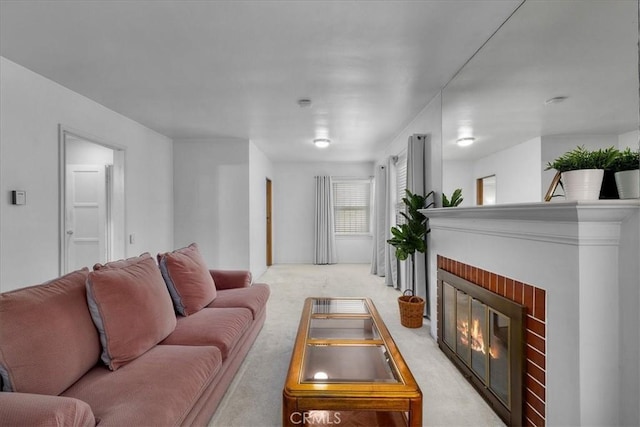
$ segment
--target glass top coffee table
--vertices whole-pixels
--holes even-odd
[[[283,392],[283,426],[345,424],[351,418],[357,425],[394,425],[422,426],[422,393],[371,300],[367,298],[316,298],[306,298]]]

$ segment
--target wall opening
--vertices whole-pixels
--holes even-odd
[[[99,141],[94,137],[60,126],[59,140],[60,160],[59,186],[60,198],[60,246],[59,265],[60,275],[85,267],[89,267],[98,262],[102,263],[112,260],[125,257],[124,158],[124,149],[117,146]]]

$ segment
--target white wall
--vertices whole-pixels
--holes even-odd
[[[640,142],[640,131],[634,130],[635,131],[628,132],[624,134],[618,135],[618,141],[617,148],[621,150],[626,148],[630,148],[633,150],[638,150]]]
[[[83,164],[106,165],[113,165],[114,161],[114,153],[112,149],[93,143],[87,141],[76,139],[67,138],[66,151],[66,164]]]
[[[176,140],[174,144],[174,238],[176,247],[182,247],[193,242],[197,243],[205,260],[210,268],[229,269],[250,269],[250,239],[249,220],[250,216],[249,175],[249,141],[244,139],[224,138],[218,139],[198,139]]]
[[[496,203],[503,203],[542,202],[540,178],[542,167],[540,163],[540,138],[533,139],[474,161],[468,160],[449,160],[444,162],[443,187],[446,195],[450,196],[456,188],[461,188],[464,200],[460,206],[475,206],[477,201],[476,179],[496,175]]]
[[[266,269],[266,178],[271,179],[273,185],[273,178],[274,174],[273,165],[263,152],[252,143],[249,143],[249,183],[250,207],[249,211],[250,249],[250,267],[253,277],[259,277]]]
[[[475,205],[475,179],[473,174],[474,170],[474,165],[472,161],[460,160],[448,160],[443,162],[443,192],[449,199],[457,188],[462,189],[463,202],[459,205],[463,207]]]
[[[640,395],[640,335],[638,325],[640,325],[640,288],[638,284],[640,276],[640,266],[638,262],[640,251],[640,215],[638,211],[634,215],[629,217],[621,225],[621,237],[619,253],[619,276],[620,288],[618,314],[619,314],[620,336],[625,338],[620,341],[620,352],[622,371],[620,388],[621,410],[620,417],[621,425],[637,425],[640,421],[640,405],[638,405],[638,399]]]
[[[127,233],[136,233],[136,243],[127,247],[128,257],[147,251],[153,253],[168,250],[173,246],[173,189],[172,140],[139,124],[4,58],[0,59],[0,195],[0,292],[39,283],[58,276],[59,238],[58,125],[61,124],[125,148],[126,212]],[[27,191],[27,206],[12,206],[9,201],[9,191],[17,189]]]
[[[313,244],[315,193],[314,176],[323,175],[338,177],[373,177],[373,163],[369,162],[349,163],[334,162],[330,163],[286,163],[274,163],[273,195],[274,199],[273,226],[274,238],[274,263],[313,263]],[[371,236],[365,237],[341,237],[336,240],[338,263],[369,263],[372,255]]]
[[[538,137],[477,160],[473,166],[473,184],[476,179],[496,175],[496,204],[531,202],[542,202],[541,189],[541,141]],[[477,198],[475,185],[473,185],[473,192],[469,201],[472,206]]]

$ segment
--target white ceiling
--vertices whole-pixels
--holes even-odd
[[[541,136],[556,135],[618,135],[638,129],[638,86],[638,0],[606,0],[564,1],[526,1],[447,86],[443,92],[443,152],[445,159],[476,159],[510,146]],[[477,138],[473,146],[461,148],[456,146],[455,141],[465,135]],[[545,105],[547,99],[566,95],[565,102]]]
[[[252,139],[273,161],[371,161],[416,115],[519,5],[521,0],[391,1],[56,1],[0,1],[0,55],[174,139],[226,137]],[[312,138],[320,136],[329,136],[335,143],[322,152],[311,145]],[[313,108],[301,110],[295,101],[307,97],[313,99]]]

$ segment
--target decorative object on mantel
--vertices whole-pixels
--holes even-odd
[[[600,193],[604,176],[604,171],[611,168],[619,152],[618,150],[613,147],[595,150],[586,150],[583,145],[578,147],[566,153],[547,164],[546,170],[555,169],[561,174],[559,182],[565,192],[565,197],[567,201],[586,200],[598,200],[600,197]]]
[[[551,201],[553,197],[557,197],[561,196],[564,197],[564,194],[559,195],[555,193],[558,186],[562,187],[561,178],[561,172],[556,172],[556,174],[555,174],[544,198],[545,203],[546,202],[550,202]]]
[[[427,204],[428,197],[435,195],[433,191],[424,196],[418,194],[414,194],[406,188],[406,196],[402,199],[408,212],[399,212],[405,218],[406,222],[398,225],[391,228],[392,238],[386,241],[396,248],[395,254],[396,258],[403,261],[410,257],[411,262],[412,280],[411,289],[406,290],[411,292],[412,304],[420,303],[420,325],[402,318],[403,310],[402,299],[405,295],[401,296],[398,301],[400,306],[401,322],[404,326],[416,328],[422,326],[422,314],[424,310],[425,299],[415,296],[415,251],[423,253],[426,251],[426,235],[429,231],[427,227],[427,218],[418,210],[428,208],[434,206],[434,202]]]
[[[460,205],[464,199],[463,200],[462,193],[462,189],[458,188],[453,192],[450,201],[444,193],[442,195],[442,207],[456,207]]]
[[[613,169],[616,183],[620,199],[629,199],[640,198],[640,149],[634,152],[629,147],[624,150],[619,152],[613,164]]]

